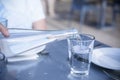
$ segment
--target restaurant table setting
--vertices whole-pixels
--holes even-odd
[[[4,64],[6,66],[2,67],[3,63],[1,64],[2,59],[0,55],[0,69],[1,68],[2,68],[2,72],[0,72],[0,80],[120,80],[120,76],[119,78],[120,72],[120,48],[113,48],[106,45],[97,41],[88,34],[77,34],[77,31],[73,29],[71,30],[53,30],[51,31],[47,30],[48,34],[44,33],[47,31],[41,31],[21,29],[9,29],[9,30],[11,34],[10,38],[4,38],[2,35],[0,38],[0,42],[1,54],[5,56],[6,58]],[[80,70],[82,70],[87,66],[87,73],[83,74]],[[82,55],[80,57],[73,55],[74,53]],[[72,71],[73,69],[77,69],[79,71]],[[83,56],[88,53],[87,57]],[[75,46],[74,43],[71,43],[75,41]],[[85,37],[83,36],[88,35]],[[74,57],[75,59],[72,58]],[[75,60],[75,65],[74,63]]]

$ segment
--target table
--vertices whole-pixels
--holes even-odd
[[[63,40],[59,41],[56,41],[51,43],[47,45],[46,50],[47,52],[48,50],[49,54],[43,55],[39,54],[39,58],[37,60],[31,61],[16,62],[12,63],[8,63],[7,66],[5,75],[2,78],[4,79],[0,79],[1,80],[76,80],[71,78],[70,79],[69,72],[70,74],[70,70],[68,62],[68,57],[67,44],[67,40]],[[102,70],[103,68],[100,67],[96,65],[92,64],[91,65],[89,79],[87,80],[113,80],[109,78]],[[95,48],[96,46],[99,47],[109,47],[105,45],[96,41],[95,44]]]

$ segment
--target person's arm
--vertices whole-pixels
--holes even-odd
[[[46,20],[44,19],[43,19],[33,22],[32,28],[36,30],[43,30],[47,29],[46,24]]]
[[[46,18],[44,13],[42,3],[41,5],[41,0],[37,0],[35,1],[33,0],[32,4],[32,6],[33,4],[32,9],[33,7],[31,16],[32,22],[32,29],[41,30],[45,30],[47,28],[46,25]]]
[[[1,23],[0,25],[0,31],[5,37],[9,37],[9,33],[7,28],[5,28]]]

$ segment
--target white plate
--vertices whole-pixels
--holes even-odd
[[[36,54],[44,50],[46,46],[45,45],[40,47],[39,47],[31,50],[23,53],[21,54],[19,54],[15,56],[10,57],[6,58],[8,59],[8,62],[13,62],[24,61],[28,60],[26,61],[30,60],[34,60],[38,58],[39,56]]]
[[[7,70],[14,73],[14,72],[18,72],[18,73],[22,71],[26,71],[24,70],[29,69],[32,67],[36,67],[34,66],[38,65],[39,62],[43,61],[42,57],[41,59],[37,59],[25,61],[16,62],[12,63],[8,63],[7,66]]]
[[[22,56],[16,56],[7,58],[8,62],[15,62],[24,61],[37,60],[39,56],[36,54],[32,55],[28,55]]]
[[[38,47],[34,49],[32,49],[23,53],[19,54],[18,55],[18,56],[31,55],[36,54],[42,51],[46,48],[46,45],[44,45],[39,47]]]
[[[108,69],[116,70],[120,70],[120,48],[101,48],[93,50],[92,58],[92,62],[97,65]]]

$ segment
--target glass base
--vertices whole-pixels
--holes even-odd
[[[84,74],[86,75],[75,73],[71,72],[68,76],[69,80],[89,80],[89,75]]]
[[[75,76],[79,76],[84,75],[82,76],[86,75],[85,76],[89,75],[89,71],[88,70],[86,71],[79,71],[71,70],[71,72],[70,73]]]

